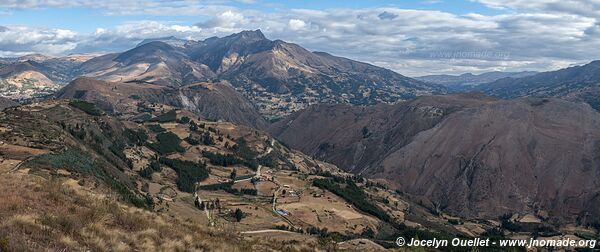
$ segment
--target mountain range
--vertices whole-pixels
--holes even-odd
[[[489,72],[478,74],[467,73],[459,75],[430,75],[418,77],[414,78],[425,82],[433,83],[445,86],[452,90],[458,91],[463,90],[468,90],[468,89],[485,83],[489,83],[500,79],[507,78],[519,78],[529,76],[538,73],[533,71],[511,72],[505,72],[496,71],[492,72]]]
[[[172,37],[146,40],[127,52],[109,54],[95,57],[75,65],[73,61],[66,61],[61,58],[28,62],[36,65],[28,68],[38,73],[38,81],[48,79],[62,84],[65,79],[74,79],[79,76],[89,77],[112,82],[127,82],[146,83],[169,87],[179,87],[196,83],[219,80],[226,80],[256,106],[263,115],[269,118],[281,117],[315,103],[346,103],[360,105],[374,104],[378,102],[390,103],[413,98],[420,95],[445,93],[445,88],[439,85],[426,83],[404,76],[387,69],[320,52],[311,52],[298,45],[278,40],[268,40],[260,30],[242,32],[221,38],[214,37],[199,41],[183,41]],[[15,74],[16,63],[8,63],[0,68],[5,74]]]
[[[0,60],[0,95],[19,100],[51,94],[70,82],[76,74],[77,69],[81,63],[98,55],[72,55],[64,57],[50,57],[37,54],[20,57],[4,59]]]
[[[512,79],[502,79],[476,87],[475,90],[483,92],[487,94],[504,98],[511,98],[527,96],[544,97],[558,97],[570,100],[583,101],[589,104],[596,109],[600,111],[600,61],[593,61],[584,65],[571,67],[554,71],[544,72],[525,77]]]

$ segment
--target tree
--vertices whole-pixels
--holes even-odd
[[[362,134],[363,138],[367,138],[369,135],[369,131],[367,127],[365,127],[367,126],[363,127],[361,133],[362,131]]]
[[[237,222],[240,222],[241,220],[244,216],[243,217],[244,213],[238,208],[237,208],[234,213],[234,216]]]
[[[369,238],[373,238],[375,234],[373,230],[369,227],[367,228],[366,228],[362,231],[361,236],[364,237]]]
[[[182,124],[186,124],[190,122],[190,118],[186,116],[182,116],[184,117],[181,117],[180,121]]]
[[[204,134],[202,134],[201,139],[202,137],[202,141],[204,145],[214,145],[215,143],[213,138],[211,137],[209,132],[204,132]]]
[[[230,179],[235,180],[236,176],[237,178],[237,173],[235,169],[230,173]]]
[[[190,130],[192,131],[196,131],[198,130],[198,126],[194,121],[190,121]]]

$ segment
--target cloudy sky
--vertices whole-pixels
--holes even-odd
[[[198,40],[213,36],[222,36],[245,30],[261,29],[268,38],[293,42],[311,50],[323,51],[389,68],[405,75],[479,73],[489,71],[551,70],[583,63],[600,58],[600,0],[469,0],[345,1],[307,0],[303,1],[241,0],[178,0],[174,1],[156,0],[0,0],[0,57],[13,57],[33,53],[60,55],[79,53],[125,51],[146,38],[169,36]]]

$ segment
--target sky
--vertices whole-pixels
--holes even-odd
[[[244,30],[260,30],[270,39],[278,39],[298,44],[312,51],[322,51],[388,68],[408,76],[439,74],[481,73],[491,71],[545,71],[583,64],[600,58],[600,0],[409,0],[405,1],[375,0],[370,1],[314,0],[297,1],[287,0],[128,0],[0,0],[0,57],[15,57],[35,53],[57,56],[84,53],[103,53],[124,51],[132,48],[143,39],[171,36],[187,39],[200,40],[214,36],[224,36]]]

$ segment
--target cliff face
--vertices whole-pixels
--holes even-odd
[[[600,115],[585,103],[574,103],[557,99],[537,99],[497,100],[479,96],[455,95],[443,97],[423,97],[411,102],[394,105],[357,108],[348,106],[318,106],[296,114],[272,126],[271,132],[280,139],[292,146],[351,171],[387,180],[393,186],[408,194],[421,198],[444,211],[469,218],[488,217],[494,218],[506,213],[538,213],[542,210],[548,212],[556,221],[575,221],[577,217],[591,214],[597,216],[599,209],[592,207],[600,202]]]

